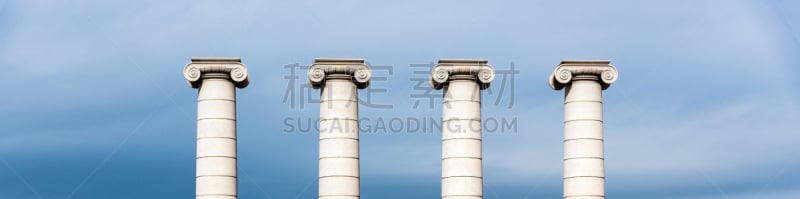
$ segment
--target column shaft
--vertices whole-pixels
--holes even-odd
[[[319,161],[319,199],[358,199],[360,195],[358,116],[357,86],[350,80],[350,76],[342,76],[341,78],[329,77],[322,88],[320,100],[320,126]]]
[[[234,86],[227,74],[210,73],[203,75],[199,89],[198,101],[197,136],[196,198],[233,199],[237,198],[236,116],[236,99]]]
[[[565,99],[564,162],[564,198],[575,199],[600,199],[605,198],[604,185],[603,125],[602,116],[602,87],[597,76],[576,76],[570,84],[566,85]]]
[[[454,77],[445,88],[443,103],[443,119],[442,128],[443,132],[442,149],[442,198],[453,199],[475,199],[482,198],[482,159],[480,93],[480,87],[474,77]]]

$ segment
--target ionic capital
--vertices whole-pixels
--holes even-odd
[[[611,65],[609,60],[562,60],[561,62],[549,78],[549,84],[552,89],[559,90],[572,81],[574,77],[581,76],[593,76],[597,77],[602,86],[603,91],[616,81],[618,77],[618,73],[615,67]]]
[[[207,74],[215,73],[219,74],[228,75],[230,78],[238,88],[245,88],[249,83],[249,77],[247,69],[245,65],[241,63],[241,58],[196,58],[191,58],[191,62],[184,67],[183,75],[192,88],[198,88],[200,84],[200,80]]]
[[[451,80],[463,78],[474,80],[479,84],[481,89],[485,89],[488,88],[495,77],[495,71],[491,65],[489,65],[487,60],[475,59],[439,59],[437,65],[433,67],[429,81],[432,88],[437,89],[442,89],[447,82]]]
[[[368,86],[372,74],[370,69],[363,59],[339,59],[317,58],[309,68],[308,73],[308,81],[312,88],[318,89],[324,86],[325,81],[332,78],[343,79],[348,79],[354,82],[359,89],[363,89]]]

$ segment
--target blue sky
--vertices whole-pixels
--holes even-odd
[[[561,59],[610,59],[620,72],[620,80],[604,92],[607,193],[609,198],[664,198],[723,199],[796,198],[800,193],[800,155],[800,89],[800,3],[788,0],[756,1],[729,0],[723,1],[412,1],[390,2],[358,1],[27,1],[1,0],[0,9],[0,81],[0,198],[193,198],[194,192],[196,91],[187,85],[180,70],[194,56],[240,56],[251,72],[251,86],[238,91],[239,198],[316,198],[317,136],[314,132],[285,131],[284,118],[315,118],[319,110],[313,102],[300,109],[283,100],[287,86],[302,87],[285,79],[288,64],[308,65],[317,57],[361,57],[375,66],[391,66],[392,74],[370,86],[388,90],[370,94],[375,103],[394,105],[391,109],[361,107],[360,116],[373,119],[441,117],[440,98],[433,108],[414,108],[413,64],[426,64],[441,58],[484,58],[501,71],[513,64],[517,70],[512,97],[507,94],[501,104],[483,103],[484,118],[517,118],[517,131],[484,134],[484,194],[487,199],[524,198],[557,198],[561,196],[563,92],[549,89],[546,79]],[[362,198],[439,198],[440,158],[440,131],[361,134]],[[483,100],[498,98],[500,85],[494,84]]]

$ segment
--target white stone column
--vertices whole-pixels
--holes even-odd
[[[360,199],[359,141],[358,116],[358,98],[357,89],[363,89],[368,86],[371,75],[371,71],[362,59],[315,59],[314,64],[309,67],[308,75],[309,83],[315,89],[321,88],[320,103],[320,121],[319,160],[319,199]]]
[[[564,198],[575,199],[605,199],[604,154],[603,149],[603,131],[602,92],[617,80],[618,74],[616,68],[610,64],[610,61],[594,60],[563,60],[549,79],[550,87],[556,90],[566,88],[565,97],[564,128]]]
[[[485,60],[473,60],[443,59],[432,69],[430,81],[431,85],[434,89],[444,89],[442,127],[442,172],[441,197],[448,199],[473,199],[482,198],[483,192],[481,124],[481,99],[480,90],[488,88],[495,75],[493,67]]]
[[[196,199],[237,199],[237,156],[236,133],[236,102],[235,87],[242,88],[248,86],[249,80],[246,67],[239,58],[192,58],[190,63],[184,67],[184,76],[192,88],[198,88],[197,133],[196,188]]]

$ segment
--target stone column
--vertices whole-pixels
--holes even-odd
[[[190,63],[185,66],[183,74],[192,88],[198,88],[197,133],[196,186],[196,199],[237,199],[237,156],[236,133],[236,102],[235,87],[242,88],[248,86],[249,80],[246,67],[239,58],[192,58]]]
[[[618,74],[616,68],[610,64],[610,61],[594,60],[563,60],[549,79],[550,87],[556,90],[566,88],[565,96],[564,147],[564,158],[563,162],[564,170],[564,198],[577,199],[605,199],[605,188],[603,139],[602,92],[617,80]]]
[[[309,85],[316,89],[321,89],[320,102],[320,115],[319,166],[319,199],[360,199],[359,141],[358,112],[358,98],[357,89],[363,89],[368,86],[371,75],[371,71],[363,59],[315,59],[314,63],[309,68],[308,75]]]
[[[442,178],[441,197],[449,199],[473,199],[482,198],[482,149],[481,126],[481,101],[480,90],[488,88],[495,75],[493,67],[485,60],[440,59],[432,71],[430,82],[433,89],[444,89],[442,127]]]

